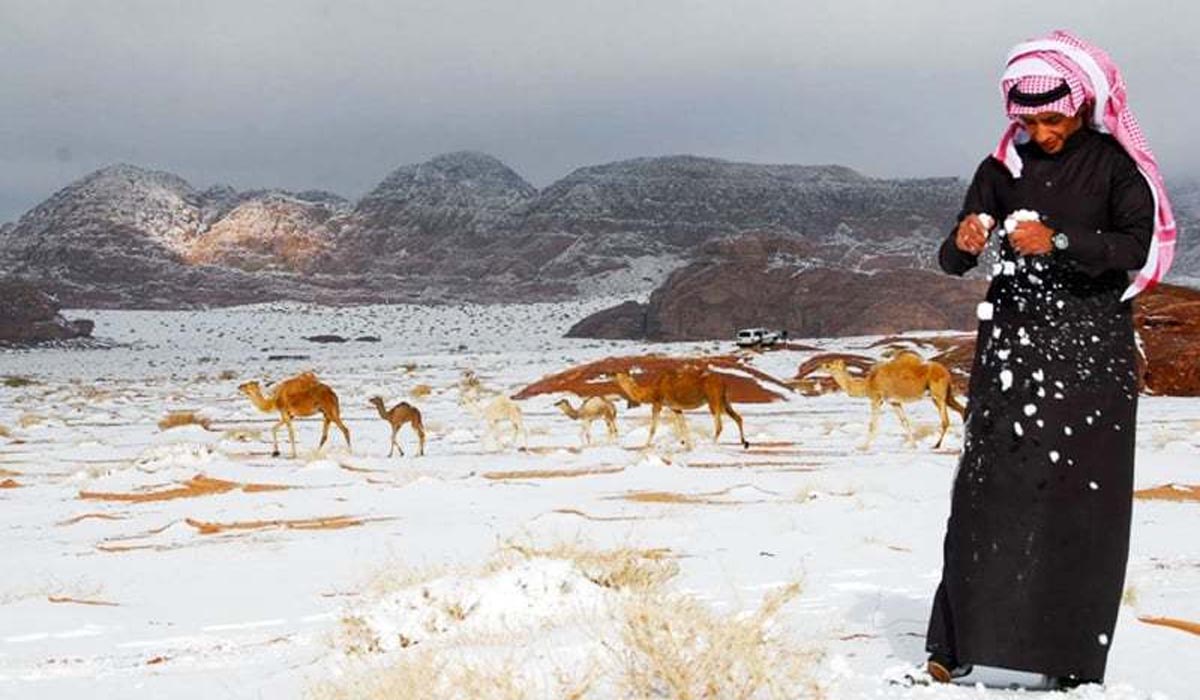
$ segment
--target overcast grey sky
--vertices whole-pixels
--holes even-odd
[[[1132,103],[1168,176],[1200,172],[1200,143],[1191,130],[1200,72],[1200,12],[1188,3],[1044,0],[1040,2],[728,0],[24,0],[0,0],[0,221],[11,220],[67,183],[105,164],[124,162],[176,172],[200,188],[219,182],[246,187],[322,188],[357,199],[395,167],[451,150],[472,149],[493,153],[540,188],[580,166],[639,156],[688,153],[754,162],[840,163],[874,176],[968,175],[996,139],[1004,123],[996,80],[1011,44],[1053,28],[1069,28],[1106,48],[1125,73]]]

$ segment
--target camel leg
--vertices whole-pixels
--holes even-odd
[[[288,431],[291,448],[291,458],[296,460],[297,454],[294,427],[290,416],[287,418],[286,424]]]
[[[906,445],[916,446],[916,437],[911,424],[903,408],[902,403],[894,402],[892,406],[906,433]]]
[[[582,439],[585,446],[591,446],[591,441],[590,433],[591,431],[591,420],[581,421]]]
[[[644,447],[650,447],[653,441],[655,435],[660,412],[661,408],[661,404],[654,404],[652,407],[652,413],[650,431]]]
[[[870,415],[866,439],[861,448],[865,450],[869,448],[876,432],[878,420],[882,399],[871,397]]]
[[[722,396],[722,408],[735,422],[738,427],[740,440],[744,449],[749,449],[749,444],[744,435],[744,430],[742,417],[735,411],[731,403],[726,396]]]
[[[677,409],[672,409],[674,414],[675,420],[676,432],[681,438],[687,450],[691,450],[693,446],[690,433],[690,428],[682,411]]]
[[[606,416],[605,418],[606,426],[610,442],[616,442],[618,438],[618,434],[615,417],[611,416]]]
[[[944,394],[940,395],[934,394],[934,401],[939,413],[941,428],[938,440],[934,445],[934,449],[940,448],[946,434],[949,424],[949,420],[946,402]]]
[[[340,416],[334,418],[334,423],[338,426],[346,441],[348,452],[353,453],[349,430],[341,420]]]
[[[405,456],[404,455],[402,447],[397,441],[397,437],[400,426],[394,426],[391,435],[391,448],[388,457],[392,457],[394,451],[398,449],[401,457]]]
[[[272,455],[274,457],[279,457],[281,453],[279,447],[277,434],[278,428],[286,423],[286,419],[282,419],[272,427],[273,448]]]
[[[714,402],[709,404],[709,408],[714,424],[714,433],[713,440],[714,444],[718,443],[720,435],[723,429],[722,416],[721,408],[718,403]]]
[[[318,450],[322,449],[327,441],[328,437],[329,428],[331,424],[330,419],[326,417],[323,421],[322,432],[321,438],[318,445]]]
[[[419,437],[419,451],[418,456],[424,456],[425,452],[425,431],[421,422],[414,422],[413,426]]]

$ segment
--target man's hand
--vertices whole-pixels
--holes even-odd
[[[962,219],[957,228],[955,242],[958,249],[973,255],[979,255],[986,245],[989,227],[984,222],[979,214],[970,214]]]
[[[1053,251],[1052,237],[1055,232],[1040,221],[1023,221],[1018,224],[1013,232],[1008,236],[1010,243],[1016,252],[1023,256],[1044,255]]]

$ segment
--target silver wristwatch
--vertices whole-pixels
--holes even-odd
[[[1066,250],[1069,245],[1069,238],[1064,232],[1055,232],[1051,238],[1052,245],[1057,250]]]

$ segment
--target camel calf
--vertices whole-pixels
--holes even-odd
[[[481,402],[478,389],[464,389],[460,388],[460,396],[459,403],[474,415],[487,423],[487,430],[485,438],[490,437],[498,443],[501,424],[506,423],[512,425],[514,442],[520,436],[523,448],[528,449],[528,435],[523,422],[523,415],[519,406],[507,396],[497,395],[485,404]]]
[[[597,419],[603,419],[606,425],[610,442],[616,442],[618,434],[616,420],[616,408],[612,401],[605,397],[599,396],[593,396],[585,399],[577,410],[568,399],[560,399],[555,404],[563,413],[573,420],[582,421],[582,440],[585,445],[591,445],[591,425]]]
[[[377,395],[369,399],[369,403],[376,408],[381,418],[389,423],[391,427],[390,447],[388,458],[392,457],[397,448],[403,458],[404,454],[402,447],[397,441],[397,435],[401,427],[406,424],[410,424],[419,437],[419,456],[424,456],[426,436],[421,412],[414,406],[406,402],[401,401],[390,409],[386,409],[382,398]]]

